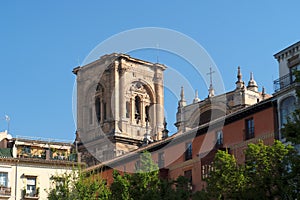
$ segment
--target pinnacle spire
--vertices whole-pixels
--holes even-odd
[[[258,92],[256,91],[258,91],[258,87],[256,81],[255,81],[253,76],[253,72],[251,72],[250,75],[250,79],[248,83],[247,89],[254,91]]]
[[[181,94],[180,92],[181,101],[185,100],[184,95],[184,88],[185,87],[181,86]]]
[[[237,76],[238,82],[241,82],[242,80],[242,76],[240,68],[240,66],[238,66],[238,72]]]
[[[244,88],[244,82],[242,80],[242,75],[241,70],[239,65],[238,68],[237,80],[238,79],[236,82],[236,89],[240,89]]]
[[[264,100],[266,95],[265,91],[265,87],[263,85],[262,90],[262,96]]]
[[[198,96],[198,90],[195,90],[195,97],[193,101],[193,103],[196,103],[200,101],[199,97]]]
[[[180,99],[178,103],[178,107],[182,107],[186,106],[186,101],[184,95],[184,89],[182,85],[180,95]]]
[[[164,128],[162,132],[163,132],[163,137],[162,135],[163,139],[164,139],[168,137],[168,133],[169,131],[167,129],[167,124],[166,117],[164,117],[164,121],[163,124]]]

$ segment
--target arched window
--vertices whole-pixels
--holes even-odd
[[[104,103],[103,102],[104,93],[104,89],[102,85],[100,84],[98,84],[96,88],[95,99],[95,110],[96,118],[98,123],[102,123],[101,122],[103,118],[105,119],[106,112]]]
[[[141,120],[141,114],[140,110],[141,100],[139,96],[136,96],[135,99],[135,118],[137,122],[138,125],[140,118]]]
[[[96,97],[95,104],[96,115],[98,123],[102,122],[101,121],[101,102],[100,97]]]
[[[144,85],[140,82],[132,82],[130,86],[128,93],[127,92],[128,96],[126,99],[126,105],[124,109],[124,113],[126,118],[130,118],[132,124],[138,125],[145,126],[146,122],[150,122],[153,117],[153,113],[150,112],[150,107],[153,103],[153,100],[150,95],[150,89],[145,85]]]
[[[147,105],[146,107],[145,105],[145,121],[148,122],[150,121],[149,112],[149,108],[151,108]]]
[[[289,97],[288,97],[282,101],[281,100],[280,109],[281,123],[281,127],[282,126],[287,123],[287,119],[292,117],[292,114],[295,110],[295,97],[291,96]]]

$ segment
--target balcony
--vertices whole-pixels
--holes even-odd
[[[275,92],[279,92],[281,90],[286,88],[294,83],[295,83],[295,76],[294,76],[290,73],[288,74],[287,74],[283,76],[276,80],[274,80],[274,90]]]
[[[1,199],[3,197],[10,197],[11,195],[11,188],[10,187],[0,186],[0,195]]]

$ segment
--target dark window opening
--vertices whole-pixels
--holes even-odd
[[[189,160],[192,159],[192,143],[191,142],[187,143],[186,144],[185,159],[185,160]]]
[[[101,102],[99,97],[97,97],[95,103],[96,115],[98,123],[100,123],[101,119]]]
[[[140,107],[141,101],[139,97],[137,95],[135,98],[135,118],[138,124],[139,122],[139,121],[141,118],[140,111]]]
[[[145,115],[146,113],[145,121],[148,122],[150,121],[149,114],[149,106],[145,106]]]
[[[217,139],[216,143],[218,146],[223,145],[223,134],[222,130],[220,130],[216,132],[217,136],[216,134]]]
[[[246,140],[249,139],[254,138],[254,120],[252,117],[251,119],[247,119],[246,122]]]
[[[107,118],[107,112],[106,103],[103,103],[103,117],[105,121]]]

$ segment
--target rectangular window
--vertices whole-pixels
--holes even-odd
[[[186,144],[185,159],[185,160],[189,160],[192,159],[192,143],[191,142],[187,143]]]
[[[245,136],[246,140],[249,139],[254,138],[254,119],[252,118],[248,119],[245,121],[246,128],[245,133],[246,134]]]
[[[188,184],[188,186],[191,191],[192,189],[192,170],[186,170],[188,171],[184,171],[184,177],[187,178],[189,186]]]
[[[213,170],[212,168],[212,164],[214,163],[209,163],[211,164],[206,164],[202,165],[202,171],[201,176],[202,174],[202,180],[204,180],[209,177],[209,173]]]
[[[8,187],[8,173],[6,172],[0,172],[0,186],[3,187]]]
[[[28,196],[32,197],[36,196],[36,177],[27,177],[27,183],[26,196]]]
[[[160,152],[158,155],[158,164],[159,168],[163,168],[165,164],[164,156],[164,152]]]
[[[220,130],[216,132],[216,137],[217,141],[216,142],[217,146],[223,145],[223,134],[222,130]]]

